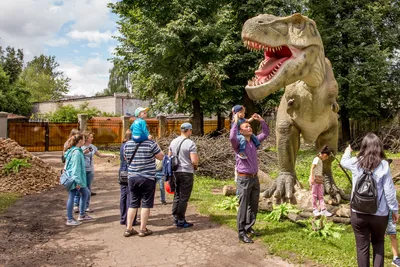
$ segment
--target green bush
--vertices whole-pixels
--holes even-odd
[[[267,220],[272,221],[279,221],[282,219],[287,217],[289,213],[298,213],[301,211],[289,203],[285,203],[275,206],[274,204],[273,209],[267,216]]]
[[[239,200],[237,196],[233,196],[235,197],[228,197],[223,200],[219,203],[214,205],[216,207],[223,210],[238,210],[239,204]]]
[[[311,237],[313,237],[321,239],[326,239],[332,237],[337,239],[341,237],[341,231],[342,233],[345,229],[342,225],[338,225],[332,222],[327,222],[327,220],[325,216],[321,216],[320,220],[313,217],[310,217],[306,224],[306,228],[302,229]]]

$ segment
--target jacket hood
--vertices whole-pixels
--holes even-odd
[[[65,158],[69,158],[73,151],[80,149],[81,151],[81,149],[75,146],[72,147],[66,151],[65,156]]]

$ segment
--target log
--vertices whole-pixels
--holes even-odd
[[[339,223],[350,224],[350,218],[346,218],[334,216],[330,217],[327,217],[327,220],[335,223]],[[304,212],[304,211],[300,213],[299,216],[303,217],[303,219],[307,219],[314,216],[312,212]]]
[[[224,196],[232,196],[236,195],[236,186],[232,185],[225,185],[223,188],[222,192]]]

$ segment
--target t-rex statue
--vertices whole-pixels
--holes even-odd
[[[295,169],[296,156],[299,149],[301,135],[306,143],[314,143],[318,151],[326,144],[336,153],[338,138],[338,114],[339,107],[336,101],[338,94],[338,86],[334,76],[330,62],[325,56],[323,44],[315,22],[307,17],[297,14],[285,17],[278,17],[267,14],[261,14],[246,21],[242,30],[242,38],[246,47],[257,51],[262,50],[265,57],[255,72],[255,77],[249,81],[246,90],[249,97],[253,100],[260,100],[284,87],[285,91],[280,103],[277,115],[276,130],[279,170],[279,175],[272,185],[263,194],[264,198],[274,196],[278,202],[293,202],[294,186],[297,180]],[[338,204],[342,198],[349,199],[336,185],[332,176],[331,164],[334,158],[332,156],[323,162],[324,184],[326,191]]]

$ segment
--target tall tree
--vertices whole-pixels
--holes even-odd
[[[96,96],[105,96],[112,95],[115,93],[129,93],[130,91],[130,87],[129,74],[126,68],[124,68],[123,64],[120,59],[117,58],[113,60],[114,64],[112,68],[112,69],[109,70],[110,75],[109,78],[108,87],[103,90],[102,92],[96,93]]]
[[[35,56],[32,61],[29,62],[23,72],[21,73],[19,82],[24,85],[31,95],[30,102],[39,102],[51,100],[57,100],[61,98],[64,94],[68,93],[69,89],[69,84],[70,78],[66,77],[63,72],[58,69],[59,65],[56,61],[54,56],[47,56],[42,54],[38,57]]]
[[[0,46],[0,64],[2,65],[3,69],[8,76],[9,78],[9,83],[12,84],[18,79],[18,77],[22,71],[24,63],[24,57],[23,50],[21,49],[16,49],[12,47],[8,46],[4,52]]]
[[[230,62],[229,57],[235,47],[230,44],[235,41],[230,34],[234,19],[233,11],[229,5],[223,6],[222,2],[207,0],[196,1],[192,0],[164,1],[139,1],[125,0],[110,5],[114,13],[120,16],[119,27],[122,37],[118,38],[120,42],[116,55],[122,58],[128,71],[132,73],[133,92],[140,96],[157,100],[158,107],[171,108],[181,112],[190,112],[193,116],[194,134],[203,134],[202,122],[204,114],[215,112],[219,102],[223,101],[224,92],[220,83],[227,77],[224,71],[224,66]],[[169,104],[175,101],[175,105]]]
[[[399,96],[399,84],[393,76],[395,63],[394,51],[399,48],[398,41],[400,37],[400,1],[388,0],[371,1],[363,0],[328,0],[324,1],[310,0],[308,4],[309,10],[309,16],[315,20],[323,40],[327,57],[331,60],[336,78],[339,85],[340,118],[342,125],[343,142],[350,139],[350,119],[364,120],[371,117],[380,118],[388,116],[393,106],[393,96]]]

